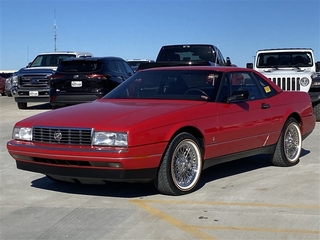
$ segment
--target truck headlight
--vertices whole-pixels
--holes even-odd
[[[12,86],[18,86],[18,76],[17,75],[13,75],[12,78]]]
[[[304,87],[308,86],[310,82],[309,78],[305,77],[304,77],[300,79],[300,85]]]
[[[94,132],[92,143],[92,145],[109,146],[115,146],[126,147],[128,146],[127,133],[108,132]]]
[[[12,138],[17,140],[32,141],[32,128],[24,127],[14,127],[13,131]]]

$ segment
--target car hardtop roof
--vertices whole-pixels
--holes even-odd
[[[152,61],[154,60],[146,59],[128,59],[125,61]]]
[[[166,45],[162,46],[162,48],[167,47],[174,47],[189,46],[216,46],[212,44],[174,44],[172,45]]]
[[[306,50],[311,51],[309,50],[313,51],[312,48],[271,48],[269,49],[262,49],[257,51],[257,52],[270,51],[278,52],[285,51],[289,52],[290,51],[304,51]]]
[[[192,70],[192,71],[199,70],[210,70],[224,72],[234,72],[239,71],[246,72],[250,72],[254,71],[254,70],[247,68],[238,67],[234,66],[169,66],[167,67],[158,67],[141,70],[141,72],[144,71],[157,71],[162,70],[167,71],[167,70],[171,71],[178,70],[187,70],[185,71]]]
[[[72,57],[63,59],[61,62],[80,61],[95,61],[112,60],[121,60],[125,61],[122,58],[118,57],[111,56],[107,56],[105,57],[84,57],[76,58]]]
[[[49,55],[49,54],[51,55],[58,54],[56,55],[61,54],[71,54],[84,55],[88,55],[92,56],[93,55],[89,52],[75,51],[57,51],[53,52],[44,52],[37,55]]]

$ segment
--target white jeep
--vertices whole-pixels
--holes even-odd
[[[279,49],[266,49],[257,51],[254,63],[247,63],[247,67],[259,71],[283,89],[289,91],[301,91],[308,92],[310,96],[317,121],[320,121],[320,72],[319,68],[320,62],[315,62],[313,50],[310,48],[283,48]]]

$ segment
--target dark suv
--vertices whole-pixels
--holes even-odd
[[[85,58],[69,58],[61,61],[54,75],[50,75],[50,102],[53,108],[69,105],[92,101],[102,97],[107,93],[123,82],[123,81],[134,74],[133,70],[127,62],[121,58],[117,57],[89,57]]]

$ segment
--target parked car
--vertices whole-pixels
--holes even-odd
[[[12,85],[9,83],[13,82],[11,81],[11,77],[15,71],[13,70],[4,70],[0,72],[0,76],[5,79],[6,79],[5,81],[5,85],[4,92],[1,93],[4,94],[8,96],[12,96],[11,93],[11,89]]]
[[[291,91],[283,91],[274,83],[260,73],[251,69],[220,66],[188,66],[186,67],[170,67],[152,68],[138,72],[102,98],[95,101],[43,113],[16,123],[13,130],[13,139],[7,143],[7,150],[15,160],[18,169],[41,173],[56,181],[71,181],[83,183],[113,181],[126,181],[131,182],[154,181],[156,187],[162,194],[177,195],[189,193],[196,189],[202,170],[217,164],[259,154],[269,154],[273,165],[285,167],[298,164],[302,146],[302,142],[315,128],[315,120],[309,95],[305,92]]]
[[[50,87],[50,102],[53,108],[61,106],[69,105],[92,101],[102,97],[129,77],[133,75],[133,71],[127,62],[121,58],[117,57],[90,57],[86,58],[69,58],[61,61],[55,73],[49,77]]]
[[[141,63],[147,63],[154,62],[153,60],[145,59],[128,59],[127,61],[131,67],[134,71],[135,72],[136,72],[138,68]]]
[[[166,45],[161,47],[159,51],[155,62],[147,63],[140,63],[136,71],[138,71],[149,68],[161,67],[172,66],[218,66],[233,66],[229,57],[224,58],[221,51],[217,46],[210,44],[177,44],[175,45]]]
[[[6,79],[1,76],[0,77],[0,96],[4,95],[5,93],[5,85]]]
[[[5,88],[5,92],[8,97],[12,97],[12,95],[11,90],[13,86],[13,82],[15,78],[17,78],[16,74],[17,73],[13,72],[9,74],[8,75],[6,79]]]

